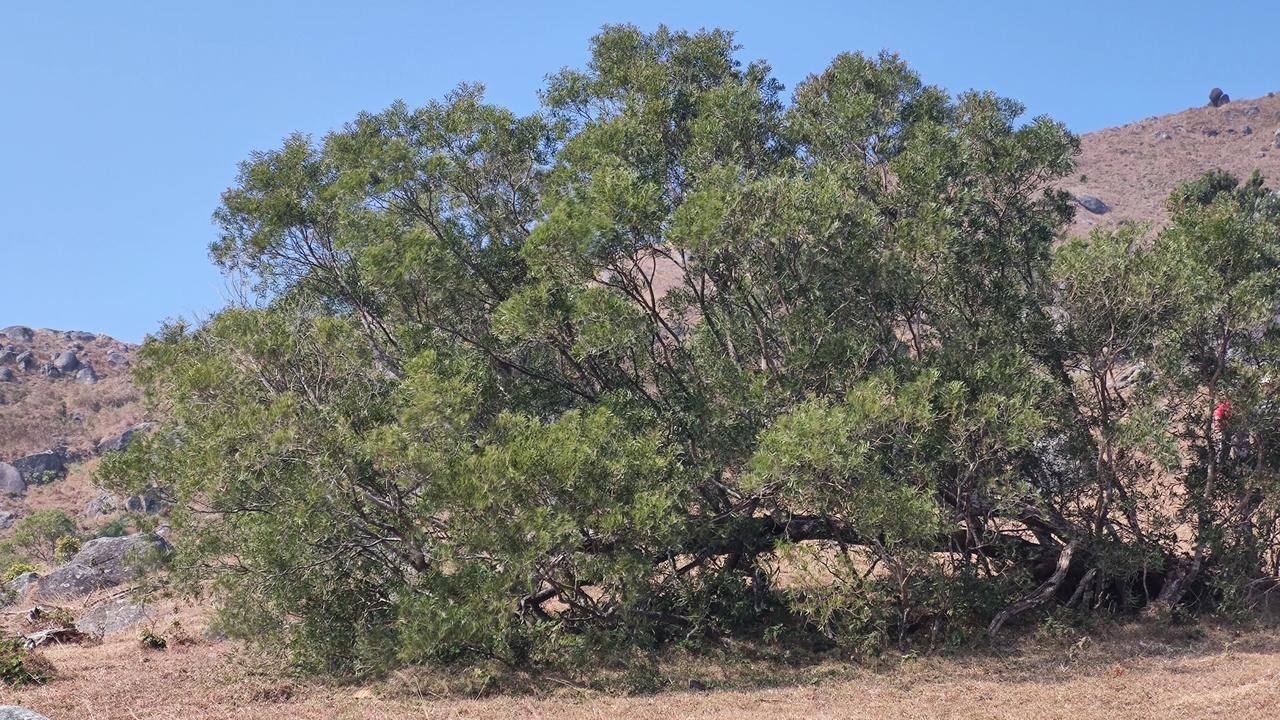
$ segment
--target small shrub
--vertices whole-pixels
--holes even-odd
[[[129,522],[127,516],[117,516],[102,526],[98,532],[98,537],[121,537],[127,534]]]
[[[39,685],[47,682],[52,672],[52,665],[42,656],[27,649],[22,638],[2,638],[0,642],[0,680],[12,688],[19,688],[31,685]]]
[[[35,564],[28,561],[17,561],[9,565],[0,578],[0,580],[7,584],[22,574],[29,572],[34,572],[39,569]]]
[[[139,643],[146,649],[160,651],[165,650],[168,646],[167,640],[161,635],[156,633],[148,627],[139,634]]]
[[[82,544],[79,538],[72,535],[64,535],[55,541],[54,552],[54,559],[60,562],[64,562],[68,560],[80,550]]]

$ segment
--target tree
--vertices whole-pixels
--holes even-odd
[[[1268,556],[1258,509],[1229,545],[1215,540],[1223,494],[1254,486],[1195,480],[1212,463],[1181,446],[1174,428],[1202,420],[1204,377],[1187,369],[1221,328],[1220,293],[1233,294],[1228,333],[1239,339],[1261,327],[1274,200],[1255,183],[1238,192],[1187,189],[1171,229],[1148,246],[1132,228],[1053,248],[1072,206],[1054,183],[1071,171],[1077,139],[1047,117],[1022,121],[1018,103],[980,92],[953,97],[923,82],[896,56],[843,55],[784,100],[765,63],[740,64],[732,34],[613,27],[594,38],[589,64],[550,76],[539,113],[523,117],[485,103],[479,86],[463,86],[440,102],[364,115],[318,142],[297,135],[246,162],[216,216],[224,232],[211,253],[222,269],[252,277],[263,305],[227,309],[199,326],[172,325],[144,345],[136,373],[165,428],[104,461],[101,480],[130,493],[150,488],[175,501],[179,569],[192,581],[212,579],[233,626],[318,668],[375,667],[389,658],[544,663],[585,652],[725,634],[759,637],[778,624],[856,649],[928,630],[992,627],[1049,601],[1125,610],[1182,598],[1166,586],[1201,587],[1204,566],[1224,567],[1237,545]],[[1201,510],[1204,544],[1184,570],[1171,522]],[[1155,513],[1142,501],[1165,479],[1189,489],[1187,511]],[[1220,253],[1254,252],[1251,270],[1222,266]]]

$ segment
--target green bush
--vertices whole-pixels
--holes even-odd
[[[52,670],[52,665],[42,657],[27,649],[22,638],[0,638],[0,679],[11,688],[21,688],[26,686],[43,684],[49,680]]]
[[[38,571],[39,567],[33,563],[25,561],[18,561],[9,565],[0,578],[0,582],[9,583],[21,574]]]

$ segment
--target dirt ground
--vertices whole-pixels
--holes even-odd
[[[80,720],[296,718],[300,720],[397,720],[415,718],[553,718],[557,720],[717,718],[740,720],[795,718],[888,719],[927,718],[1280,718],[1280,631],[1275,628],[1204,627],[1155,630],[1141,626],[1118,626],[1055,640],[1031,637],[976,655],[914,658],[896,657],[873,666],[832,662],[804,669],[783,668],[771,679],[768,669],[727,681],[725,668],[702,667],[672,683],[681,689],[645,695],[614,694],[551,683],[540,692],[469,697],[465,693],[437,694],[431,682],[407,672],[365,687],[301,681],[282,675],[231,642],[203,639],[200,612],[171,604],[151,625],[162,630],[176,617],[196,640],[161,651],[143,649],[134,628],[95,645],[54,647],[43,652],[56,668],[57,678],[45,686],[0,691],[0,704],[21,704],[57,720]],[[707,689],[691,690],[688,677],[705,677]]]

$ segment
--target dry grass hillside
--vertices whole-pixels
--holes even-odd
[[[139,394],[130,381],[128,363],[137,347],[103,335],[36,329],[28,342],[19,331],[0,335],[0,353],[10,346],[18,353],[32,351],[35,367],[28,371],[18,368],[13,360],[0,365],[13,371],[13,381],[0,382],[0,461],[61,446],[73,454],[87,454],[103,438],[120,432],[141,422],[142,416]],[[48,377],[41,372],[41,366],[50,361],[55,353],[73,350],[79,362],[91,365],[98,379],[95,384],[82,384],[72,371],[59,377]]]
[[[1165,201],[1173,187],[1215,168],[1224,169],[1245,180],[1255,169],[1261,171],[1272,189],[1280,184],[1280,96],[1274,93],[1258,99],[1234,101],[1219,108],[1204,106],[1083,135],[1076,174],[1064,183],[1065,190],[1094,196],[1111,207],[1111,211],[1100,215],[1080,208],[1069,233],[1082,236],[1095,226],[1112,225],[1128,219],[1160,225],[1166,218]]]

